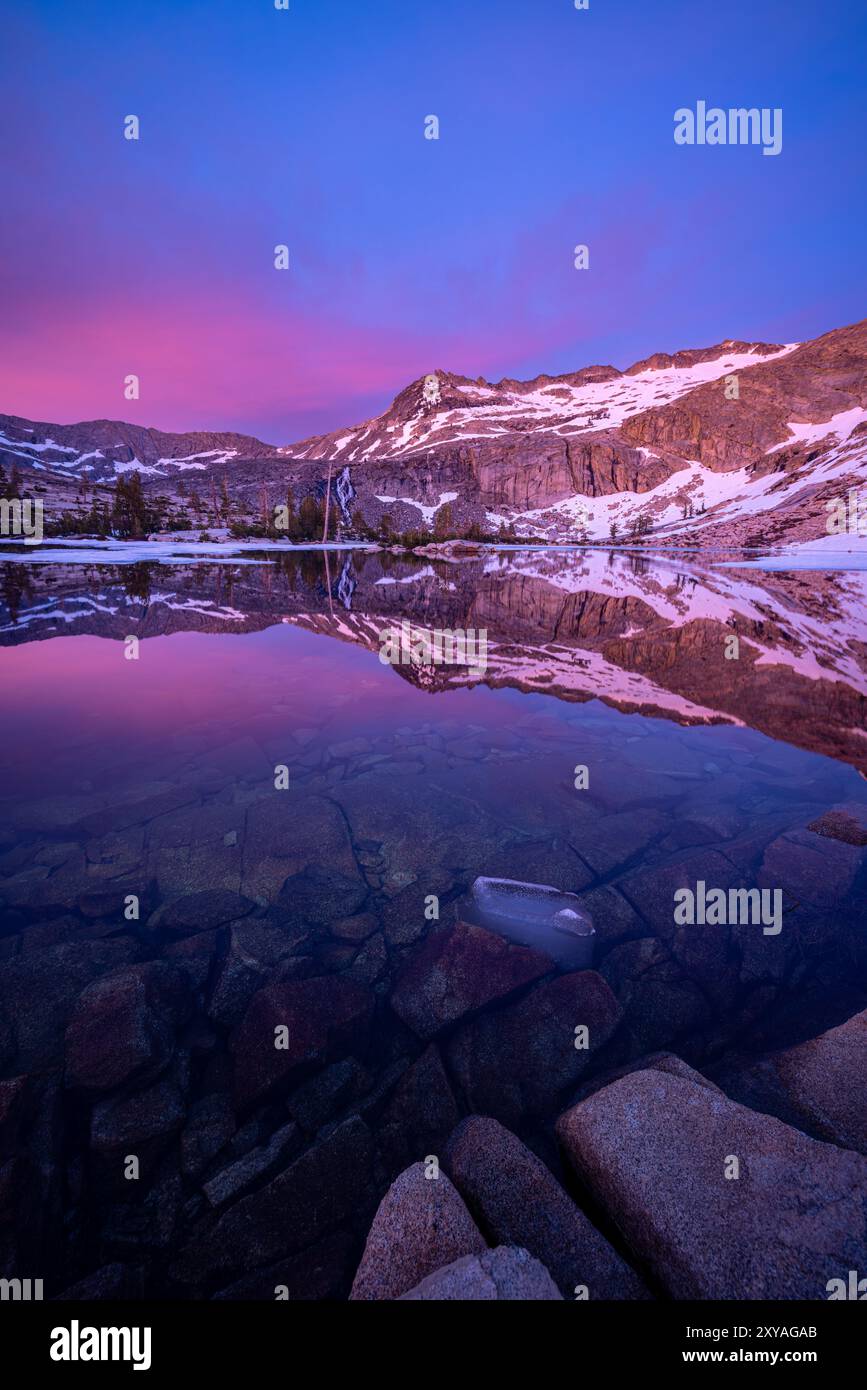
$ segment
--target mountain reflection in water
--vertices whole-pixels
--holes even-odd
[[[348,552],[286,552],[255,564],[247,553],[237,563],[0,565],[0,645],[17,645],[51,637],[88,634],[120,640],[131,634],[143,639],[179,632],[243,634],[281,623],[292,624],[379,652],[385,633],[403,621],[421,629],[486,632],[489,647],[486,673],[446,666],[433,670],[399,664],[394,671],[421,686],[445,690],[476,683],[543,692],[564,700],[601,699],[617,708],[689,722],[738,723],[867,770],[867,572],[776,572],[701,567],[678,560],[618,552],[501,552],[481,560],[450,563],[355,550]]]

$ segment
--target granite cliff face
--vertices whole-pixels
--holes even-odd
[[[716,472],[753,465],[770,467],[764,460],[788,447],[789,421],[817,424],[811,432],[811,442],[821,441],[821,423],[864,406],[867,362],[867,322],[827,334],[791,352],[756,365],[739,375],[737,398],[730,399],[717,381],[700,386],[676,403],[641,412],[622,423],[621,436],[637,445],[650,448],[669,447],[685,457],[697,459]],[[791,467],[798,455],[792,450],[786,460]],[[774,457],[775,468],[781,459]]]

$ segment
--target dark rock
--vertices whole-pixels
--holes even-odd
[[[176,788],[135,800],[126,800],[84,816],[74,824],[73,831],[80,838],[100,837],[107,834],[119,832],[177,810],[199,800],[198,795],[193,789]]]
[[[177,1029],[189,1012],[189,984],[180,970],[163,960],[128,967],[97,980],[81,993],[66,1031],[66,1079],[70,1085],[93,1091],[110,1090],[127,1083],[151,1078],[164,1068],[173,1054]]]
[[[124,1301],[141,1300],[144,1292],[141,1271],[122,1263],[114,1263],[106,1266],[83,1278],[57,1296],[57,1301],[66,1302],[120,1300]]]
[[[256,1149],[216,1173],[214,1177],[204,1184],[203,1189],[211,1207],[219,1206],[241,1194],[245,1188],[261,1178],[283,1161],[294,1146],[299,1132],[294,1124],[289,1124],[276,1132],[266,1144]]]
[[[306,1131],[314,1133],[343,1107],[362,1095],[370,1086],[370,1078],[357,1061],[350,1057],[336,1063],[322,1071],[292,1093],[288,1102],[288,1109]]]
[[[566,1087],[574,1087],[615,1031],[622,1017],[619,1005],[603,979],[594,971],[579,971],[541,983],[519,1002],[466,1023],[451,1040],[446,1051],[449,1068],[458,1080],[471,1110],[517,1126],[530,1116],[543,1117],[552,1113]],[[576,1027],[585,1026],[589,1029],[588,1048],[576,1048]]]
[[[416,882],[394,895],[382,906],[380,913],[386,939],[390,946],[408,945],[420,939],[425,932],[433,929],[431,922],[425,917],[426,899],[432,895],[442,899],[453,890],[454,876],[442,866],[431,870],[421,872]]]
[[[253,1274],[246,1276],[214,1295],[215,1300],[232,1301],[248,1300],[309,1301],[335,1300],[346,1296],[352,1272],[351,1264],[354,1242],[349,1232],[338,1230],[319,1241],[312,1247],[287,1260],[283,1260]]]
[[[279,895],[278,905],[285,905],[295,919],[317,925],[325,925],[337,919],[341,920],[356,914],[368,895],[368,887],[358,875],[350,876],[335,869],[315,865],[298,874],[286,879]]]
[[[656,1070],[688,1080],[697,1085],[702,1085],[715,1092],[722,1093],[720,1087],[690,1066],[679,1057],[669,1052],[661,1051],[642,1056],[603,1074],[595,1076],[580,1085],[571,1099],[571,1105],[576,1104],[613,1082],[637,1071]]]
[[[241,1199],[217,1217],[207,1217],[174,1264],[172,1274],[181,1284],[203,1286],[234,1270],[241,1274],[288,1257],[319,1240],[368,1200],[372,1160],[372,1144],[369,1130],[358,1118],[351,1118],[305,1152],[285,1171],[260,1190]]]
[[[690,981],[721,1008],[730,1008],[738,990],[737,971],[731,958],[729,925],[681,924],[674,921],[675,893],[683,887],[695,891],[698,880],[722,889],[755,885],[744,884],[740,871],[726,858],[714,849],[681,856],[669,864],[641,868],[626,876],[618,885],[628,900],[652,925],[656,934],[664,943],[672,959],[677,962],[681,978]],[[662,1046],[669,1039],[661,1039],[650,1046]],[[762,933],[760,926],[749,930]]]
[[[809,824],[806,829],[819,835],[857,846],[867,846],[867,815],[864,807],[851,808],[855,814],[842,808],[836,808],[827,812]]]
[[[226,1028],[234,1027],[240,1021],[251,998],[256,991],[264,986],[273,968],[250,953],[236,930],[232,928],[226,954],[220,963],[216,981],[207,1006],[207,1014],[216,1023]]]
[[[812,1040],[746,1064],[736,1072],[730,1067],[724,1075],[724,1088],[738,1100],[754,1108],[768,1111],[816,1136],[845,1148],[867,1154],[867,1109],[864,1098],[867,1093],[867,1015],[865,1011]]]
[[[431,934],[413,954],[400,974],[390,1000],[393,1010],[420,1036],[428,1040],[440,1030],[550,972],[553,968],[551,960],[539,952],[513,944],[479,926],[460,921]]]
[[[818,908],[839,909],[848,899],[856,877],[867,856],[864,849],[850,842],[843,843],[837,838],[824,838],[807,830],[795,830],[780,836],[767,847],[757,881],[760,887],[783,890],[799,903],[806,903]],[[783,936],[787,930],[784,918]]]
[[[431,1043],[423,1053],[403,1074],[383,1113],[377,1129],[377,1141],[380,1151],[385,1157],[389,1173],[394,1173],[413,1162],[439,1153],[459,1119],[458,1108],[436,1046]]]
[[[181,1136],[181,1171],[185,1177],[196,1179],[204,1172],[210,1162],[231,1139],[235,1131],[234,1112],[227,1096],[222,1093],[205,1095],[192,1106]]]
[[[591,915],[600,946],[607,948],[627,940],[648,936],[648,927],[631,903],[614,887],[604,886],[580,895],[581,904]]]
[[[117,1203],[108,1208],[102,1231],[103,1248],[110,1254],[119,1254],[124,1258],[138,1259],[146,1250],[165,1251],[173,1245],[180,1217],[182,1192],[180,1179],[176,1166],[171,1159],[167,1159],[152,1185],[143,1193],[131,1192],[129,1200]],[[140,1185],[129,1181],[126,1185],[128,1190],[136,1188]]]
[[[371,936],[377,929],[378,923],[376,917],[370,913],[362,913],[356,915],[331,921],[328,928],[331,935],[348,942],[359,943]]]
[[[11,1158],[18,1150],[29,1107],[28,1102],[31,1087],[27,1076],[20,1076],[11,1079],[0,1081],[0,1155]]]
[[[221,941],[221,929],[212,929],[171,941],[163,947],[162,955],[181,969],[189,980],[191,990],[197,993],[204,992],[211,975],[214,962],[219,956]]]
[[[139,952],[138,944],[129,936],[108,941],[79,941],[62,944],[31,956],[17,957],[0,965],[0,1012],[8,1019],[15,1045],[18,1068],[27,1072],[62,1064],[65,1030],[75,1002],[84,988],[97,978],[133,960]]]
[[[169,903],[160,915],[159,926],[169,931],[182,932],[209,930],[244,917],[252,911],[255,905],[251,900],[236,893],[223,889],[210,889],[187,894]]]
[[[234,1089],[237,1104],[246,1106],[256,1103],[281,1086],[301,1079],[314,1068],[364,1046],[374,1009],[374,998],[363,986],[339,977],[321,977],[266,987],[254,995],[232,1042],[234,1061]],[[288,1031],[285,1047],[275,1047],[276,1029],[285,1027]]]
[[[310,867],[326,864],[338,873],[351,879],[359,876],[345,820],[340,809],[333,801],[318,795],[282,791],[248,807],[244,856],[243,891],[251,896],[263,896],[268,902],[275,899],[286,880]],[[315,755],[317,762],[321,756],[317,748]]]
[[[610,952],[600,966],[600,971],[617,997],[629,1028],[637,1041],[639,1053],[643,1053],[666,1047],[676,1039],[702,1027],[710,1017],[709,1005],[698,985],[690,980],[662,943],[653,938],[622,943]]]
[[[93,1151],[107,1153],[122,1148],[141,1157],[141,1148],[155,1140],[165,1140],[182,1127],[185,1117],[185,1092],[177,1074],[171,1072],[146,1089],[127,1097],[113,1097],[96,1103],[92,1113],[90,1143]]]
[[[388,957],[383,934],[377,933],[366,941],[355,957],[353,962],[346,972],[346,976],[363,984],[372,985],[381,978],[388,964]]]
[[[90,888],[78,896],[77,905],[83,916],[93,919],[112,919],[118,930],[129,927],[130,923],[125,916],[128,896],[135,896],[139,902],[139,912],[142,920],[155,904],[155,887],[152,881],[143,881],[142,877],[129,876],[122,881],[115,880],[109,883],[103,883],[97,888]]]

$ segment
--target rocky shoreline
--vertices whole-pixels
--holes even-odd
[[[281,924],[223,890],[183,898],[158,915],[163,950],[143,961],[141,943],[95,918],[88,939],[65,918],[27,933],[0,967],[5,1050],[27,1069],[0,1082],[3,1202],[0,1228],[4,1268],[24,1276],[49,1264],[53,1297],[294,1298],[823,1298],[827,1282],[867,1263],[867,1120],[862,1096],[867,1059],[867,1011],[810,1042],[757,1058],[722,1057],[712,1081],[671,1052],[629,1055],[623,1009],[601,974],[588,969],[559,975],[544,956],[459,920],[412,946],[393,986],[378,984],[372,913],[330,917],[332,966],[350,946],[351,968],[322,976],[309,954],[309,930],[288,913]],[[343,901],[357,889],[334,882],[316,885],[326,914]],[[589,1029],[590,1049],[574,1046],[575,1019]],[[106,889],[83,906],[104,912],[115,889]]]
[[[754,1068],[775,1078],[777,1098],[803,1118],[807,1133],[735,1101],[671,1053],[639,1059],[620,1079],[607,1081],[560,1117],[555,1132],[578,1183],[571,1196],[530,1149],[494,1119],[474,1115],[460,1123],[444,1148],[445,1173],[429,1158],[400,1174],[377,1209],[350,1295],[352,1299],[766,1299],[825,1300],[867,1261],[867,1113],[863,1098],[867,1055],[867,1011],[809,1043],[766,1058]],[[590,1220],[580,1204],[582,1195],[601,1214],[618,1248]],[[828,1143],[808,1136],[818,1129]]]

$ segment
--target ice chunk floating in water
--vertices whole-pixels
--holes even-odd
[[[477,923],[519,944],[530,946],[543,951],[559,964],[576,968],[592,967],[595,941],[595,931],[592,920],[575,895],[550,886],[505,879],[479,877],[473,882],[467,914]]]

